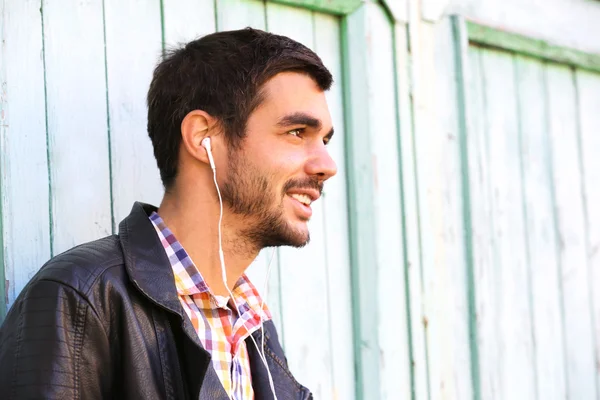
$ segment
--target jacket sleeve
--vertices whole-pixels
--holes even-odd
[[[10,310],[0,330],[0,396],[5,399],[95,399],[108,398],[111,384],[110,349],[105,329],[98,316],[84,297],[71,287],[51,280],[34,280],[25,289]]]

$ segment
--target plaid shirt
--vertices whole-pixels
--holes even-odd
[[[262,300],[257,291],[245,274],[238,280],[232,291],[242,318],[239,318],[236,311],[228,306],[228,297],[219,296],[212,293],[191,259],[158,214],[154,212],[150,217],[172,266],[176,287],[181,304],[196,331],[203,346],[212,356],[212,365],[229,397],[238,400],[254,399],[249,358],[245,340],[250,334],[260,328],[261,304]],[[271,319],[271,315],[265,304],[262,315],[264,321]]]

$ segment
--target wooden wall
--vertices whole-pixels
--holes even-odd
[[[592,247],[598,245],[596,222],[589,214],[598,212],[600,201],[598,190],[600,115],[600,74],[524,56],[472,46],[469,50],[470,85],[468,105],[471,109],[472,123],[468,145],[476,307],[482,398],[540,398],[544,399],[595,398],[597,377],[596,361],[597,339],[600,332],[594,325],[600,306],[592,297],[600,288],[597,276],[598,262]]]
[[[158,205],[163,194],[150,141],[147,136],[145,97],[154,67],[164,49],[218,30],[236,29],[251,26],[290,36],[314,49],[333,73],[337,82],[327,95],[337,133],[329,149],[339,165],[339,175],[327,185],[322,200],[316,203],[311,227],[312,245],[300,250],[281,248],[276,253],[269,286],[268,300],[292,369],[300,382],[310,387],[316,397],[352,399],[354,395],[354,369],[350,299],[350,270],[345,166],[340,17],[255,0],[121,1],[5,1],[2,5],[2,166],[2,221],[4,294],[8,308],[25,284],[49,258],[78,244],[116,232],[119,223],[129,212],[135,199]],[[263,287],[270,251],[266,250],[248,271],[259,288]]]
[[[321,399],[599,399],[600,329],[600,119],[600,60],[591,37],[570,23],[577,15],[600,13],[600,5],[578,1],[571,9],[558,0],[540,15],[540,25],[528,24],[527,36],[491,43],[474,37],[463,20],[446,16],[453,11],[517,31],[533,18],[517,14],[517,3],[428,0],[383,1],[257,0],[108,0],[100,1],[0,0],[0,60],[1,228],[2,254],[0,315],[46,259],[77,244],[114,232],[135,199],[157,204],[163,194],[146,129],[145,96],[153,68],[163,49],[213,31],[251,26],[287,35],[315,49],[333,73],[336,83],[327,96],[337,134],[330,147],[340,172],[327,186],[311,223],[312,242],[305,250],[277,249],[267,295],[293,373]],[[250,275],[261,289],[272,252],[267,249],[250,268]],[[593,52],[581,53],[552,47],[553,42]]]

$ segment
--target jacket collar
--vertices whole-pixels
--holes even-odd
[[[209,357],[202,345],[190,321],[185,315],[178,297],[171,265],[149,217],[157,208],[151,205],[135,202],[129,215],[119,225],[119,235],[123,251],[127,272],[134,285],[155,304],[180,316],[185,334]],[[295,380],[289,370],[272,321],[266,321],[263,326],[265,338],[265,350],[267,363],[275,384],[278,400],[307,399],[312,398],[310,392]],[[267,372],[253,343],[249,338],[245,340],[249,352],[254,386],[257,398],[272,399]],[[208,371],[202,389],[204,393],[210,393],[216,399],[226,395],[215,373]],[[252,334],[257,344],[261,343],[263,331],[259,330]]]
[[[156,304],[183,317],[183,310],[178,298],[172,270],[167,256],[149,217],[152,212],[158,210],[154,206],[138,202],[135,202],[129,215],[119,224],[119,234],[123,250],[127,272],[134,285],[145,295]]]

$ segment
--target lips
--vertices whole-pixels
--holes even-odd
[[[297,200],[301,203],[308,206],[313,202],[320,198],[320,190],[313,189],[309,188],[297,188],[289,190],[285,193]]]
[[[297,214],[301,219],[308,220],[312,215],[312,210],[310,206],[315,201],[320,197],[320,191],[313,189],[302,189],[296,188],[291,190],[286,193],[287,195],[292,201]]]

